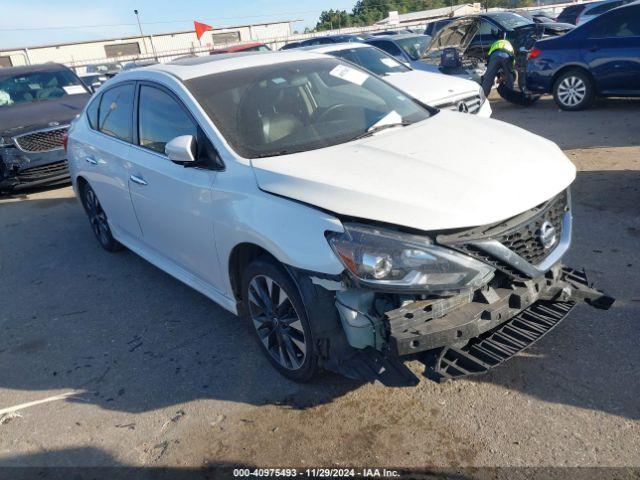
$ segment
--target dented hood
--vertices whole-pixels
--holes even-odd
[[[476,226],[504,220],[544,202],[567,187],[575,177],[575,167],[554,143],[509,124],[475,116],[442,111],[431,118],[412,126],[388,129],[365,139],[314,151],[252,160],[258,184],[265,191],[294,199],[343,215],[410,227],[425,231]]]

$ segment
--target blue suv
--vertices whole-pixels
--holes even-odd
[[[562,36],[538,41],[529,54],[526,83],[529,90],[539,93],[552,93],[558,106],[565,110],[580,110],[589,106],[595,96],[617,96],[640,97],[640,1],[628,5],[611,10],[580,26]]]

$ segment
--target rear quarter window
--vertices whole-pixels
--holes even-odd
[[[92,100],[89,104],[86,110],[86,114],[87,118],[89,124],[92,129],[96,130],[98,126],[98,115],[99,107],[101,96],[98,96]]]

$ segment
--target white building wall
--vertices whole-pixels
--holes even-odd
[[[291,33],[291,21],[269,24],[232,27],[212,30],[204,33],[200,42],[193,31],[179,32],[141,37],[133,37],[111,40],[95,41],[49,46],[35,47],[26,49],[0,50],[0,57],[9,56],[14,66],[30,63],[34,64],[52,62],[74,65],[107,60],[105,45],[115,45],[121,43],[137,43],[141,57],[159,55],[166,53],[178,52],[185,54],[190,51],[208,49],[224,46],[225,44],[285,37]],[[129,56],[120,58],[124,60],[134,58]],[[226,41],[233,38],[235,41]],[[236,35],[226,35],[235,33]]]

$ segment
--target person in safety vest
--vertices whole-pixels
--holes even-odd
[[[489,49],[487,57],[487,69],[482,78],[481,84],[486,96],[488,96],[497,78],[497,90],[501,97],[510,102],[524,105],[528,105],[537,100],[538,96],[528,95],[520,89],[516,83],[516,64],[515,51],[510,41],[505,39],[501,39],[494,42]]]

